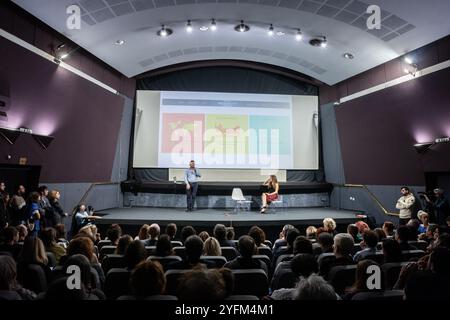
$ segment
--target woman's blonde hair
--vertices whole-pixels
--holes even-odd
[[[151,227],[147,224],[144,224],[140,229],[138,236],[138,239],[141,240],[145,240],[149,238],[150,237],[149,232],[149,227]]]
[[[221,256],[222,253],[221,250],[220,244],[217,239],[213,237],[209,237],[209,238],[205,240],[204,244],[203,255],[210,256]]]
[[[278,181],[276,175],[270,175],[271,182],[270,182],[272,185],[273,186],[278,183]]]
[[[327,232],[328,231],[334,231],[336,228],[336,222],[331,218],[325,218],[323,221],[323,225]]]
[[[306,230],[306,236],[309,238],[313,238],[315,239],[317,231],[317,228],[313,226],[309,226]]]

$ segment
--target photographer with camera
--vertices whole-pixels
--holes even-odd
[[[444,195],[444,190],[439,188],[433,189],[434,199],[430,199],[427,194],[423,194],[425,200],[430,207],[431,208],[430,212],[433,212],[436,223],[441,226],[446,224],[446,220],[450,215],[450,207],[449,203],[447,199]]]

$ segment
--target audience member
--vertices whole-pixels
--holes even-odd
[[[332,253],[333,251],[333,246],[334,242],[333,237],[332,235],[326,232],[323,232],[318,235],[317,240],[317,241],[313,246],[314,255],[319,255],[322,253]]]
[[[168,234],[171,240],[172,241],[176,240],[177,229],[177,225],[174,223],[170,223],[166,226],[165,233]]]
[[[0,255],[0,301],[11,300],[32,300],[36,298],[36,294],[31,291],[27,290],[23,288],[18,284],[17,277],[17,268],[16,263],[12,257],[5,255]]]
[[[422,222],[419,226],[418,231],[419,234],[423,234],[426,233],[427,229],[430,224],[429,223],[429,217],[428,213],[422,210],[420,210],[417,215],[418,219]]]
[[[223,300],[226,295],[226,285],[222,275],[217,269],[207,270],[200,268],[196,268],[191,271],[184,274],[180,279],[177,289],[177,295],[180,301],[214,301]]]
[[[402,251],[411,250],[415,250],[416,248],[408,243],[408,242],[410,238],[410,229],[409,227],[405,225],[400,225],[402,226],[399,226],[396,232],[395,238],[398,242]]]
[[[268,275],[268,269],[266,264],[260,260],[252,258],[255,253],[257,248],[254,241],[252,237],[245,235],[239,238],[238,244],[238,248],[240,255],[233,260],[228,262],[224,266],[225,268],[234,269],[263,269]]]
[[[337,296],[332,286],[327,283],[323,278],[317,275],[313,274],[306,278],[301,278],[296,288],[296,291],[293,296],[294,300],[304,300],[308,301],[319,300],[337,300]]]
[[[55,228],[56,232],[57,243],[64,247],[66,250],[67,246],[68,248],[69,242],[66,237],[65,225],[61,223],[60,224],[56,224]]]
[[[325,218],[323,221],[323,226],[326,232],[330,233],[330,234],[334,235],[337,233],[336,230],[336,223],[334,219],[330,218]]]
[[[62,246],[57,243],[56,234],[56,230],[53,228],[47,228],[43,230],[42,229],[40,236],[39,236],[42,240],[44,245],[47,252],[52,252],[55,257],[57,266],[60,262],[60,260],[62,256],[66,255],[66,249]]]
[[[4,241],[0,246],[0,252],[9,252],[16,261],[18,258],[22,248],[22,246],[18,244],[19,240],[19,231],[14,227],[11,226],[4,229],[3,230],[3,241]]]
[[[382,227],[383,230],[385,231],[387,239],[388,238],[394,238],[395,234],[394,232],[395,228],[395,225],[390,221],[385,221]]]
[[[145,225],[142,225],[137,236],[136,236],[134,240],[139,240],[144,241],[148,239],[149,239],[150,235],[149,234],[149,225],[147,224],[143,224]]]
[[[190,236],[195,235],[197,234],[195,229],[191,226],[186,226],[182,228],[181,233],[181,240],[184,245],[186,241]]]
[[[382,240],[382,250],[384,259],[384,263],[393,263],[402,262],[402,251],[399,243],[393,239],[388,239]]]
[[[204,241],[203,255],[208,256],[221,256],[222,254],[221,248],[219,243],[217,239],[213,237],[210,237]]]
[[[347,227],[347,233],[351,235],[353,238],[355,243],[359,243],[361,240],[361,235],[359,234],[359,230],[357,226],[354,224],[349,224]]]
[[[203,231],[199,233],[199,236],[202,240],[204,242],[210,237],[209,233],[207,231]]]
[[[226,239],[230,241],[234,240],[235,236],[234,228],[232,227],[226,227]]]
[[[219,241],[221,247],[235,247],[235,245],[233,241],[227,239],[226,236],[226,227],[222,224],[216,224],[214,228],[213,233],[214,237]]]
[[[298,236],[294,241],[293,246],[293,253],[294,255],[301,254],[313,254],[313,247],[311,241],[306,238],[307,237],[302,236]]]
[[[134,269],[140,262],[145,260],[146,258],[146,252],[144,244],[139,240],[133,240],[128,246],[125,252],[124,257],[126,264],[128,270],[130,271]]]
[[[306,230],[306,236],[309,240],[314,241],[316,240],[317,230],[317,228],[313,226],[308,226]]]
[[[381,228],[375,228],[374,231],[375,232],[377,236],[378,242],[382,242],[383,240],[387,238],[385,231]]]
[[[135,299],[142,300],[149,297],[156,295],[160,295],[164,293],[166,282],[163,269],[161,265],[157,262],[153,262],[149,260],[143,261],[136,265],[130,276],[130,285],[132,293]],[[170,238],[168,235],[164,235],[169,238],[170,243]]]
[[[261,228],[257,226],[254,226],[249,230],[248,235],[253,238],[257,247],[266,247],[268,246],[264,243],[266,239],[266,236],[264,232]]]
[[[59,201],[61,196],[60,192],[57,190],[53,190],[48,193],[48,198],[52,213],[51,216],[51,222],[52,226],[55,226],[62,223],[63,219],[63,218],[68,216],[68,214],[64,212],[63,208],[61,206]]]
[[[377,235],[374,231],[368,230],[366,230],[363,234],[363,238],[360,244],[360,245],[363,250],[357,252],[354,257],[354,261],[357,262],[366,259],[366,257],[376,254],[377,250],[376,248],[378,243],[378,239]]]
[[[357,262],[357,267],[356,274],[356,278],[354,283],[350,289],[342,296],[343,300],[351,300],[354,295],[361,292],[368,292],[368,291],[372,292],[376,290],[368,287],[368,283],[369,277],[373,276],[373,272],[369,272],[368,268],[372,266],[380,267],[379,264],[372,260],[368,259]],[[377,290],[382,290],[383,286],[383,279],[382,278],[374,280],[378,282],[380,289]],[[379,274],[382,276],[382,273]]]
[[[279,239],[276,240],[273,245],[273,254],[276,254],[280,247],[285,246],[287,246],[286,235],[288,230],[293,228],[295,227],[289,224],[288,224],[283,226],[282,230],[279,235]]]
[[[149,230],[149,239],[145,241],[145,246],[155,246],[158,240],[158,238],[160,234],[160,227],[158,224],[154,223],[150,225]]]
[[[182,261],[177,261],[173,262],[168,265],[168,269],[192,269],[198,266],[214,267],[215,263],[205,260],[200,262],[200,258],[203,252],[203,248],[204,244],[200,237],[196,235],[192,235],[186,239],[185,244],[186,259]]]
[[[19,233],[19,236],[18,243],[23,243],[28,235],[28,228],[23,224],[21,224],[16,227]]]
[[[131,242],[133,241],[133,238],[129,235],[127,234],[120,237],[116,248],[114,253],[120,255],[124,255],[126,250]]]
[[[325,260],[321,262],[319,266],[320,270],[320,274],[326,278],[327,278],[328,274],[332,267],[337,266],[342,266],[355,264],[351,255],[354,245],[353,237],[346,233],[338,233],[334,238],[333,252],[335,257],[335,260]]]
[[[122,229],[119,224],[112,224],[107,230],[106,234],[107,238],[111,243],[111,245],[116,246],[117,246],[119,240],[122,235]]]
[[[160,257],[164,257],[173,255],[173,252],[171,240],[170,236],[166,234],[162,234],[158,239],[158,240],[156,244],[156,248],[155,255]]]
[[[26,191],[24,186],[22,185],[18,185],[17,192],[15,193],[10,201],[10,206],[11,210],[10,215],[11,224],[12,226],[16,226],[22,224],[24,221],[26,206],[26,201],[25,199],[26,195]]]

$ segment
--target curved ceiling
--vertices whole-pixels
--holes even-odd
[[[37,1],[14,0],[14,2],[116,69],[130,77],[169,65],[192,61],[224,59],[244,60],[271,64],[300,72],[331,85],[379,65],[445,36],[450,33],[450,1],[430,0],[372,0],[366,3],[359,0],[41,0]],[[66,26],[67,15],[66,8],[73,4],[79,5],[82,12],[81,30],[69,30]],[[366,12],[369,5],[379,5],[382,10],[382,25],[380,30],[368,30],[366,24],[368,16]],[[315,36],[327,36],[328,48],[311,47],[307,42]],[[163,23],[175,31],[170,37],[162,38],[155,34]],[[211,17],[217,21],[218,27],[216,31],[199,31],[200,25],[209,25]],[[250,32],[238,33],[233,27],[242,20],[251,27]],[[194,31],[188,34],[184,28],[188,19],[192,20]],[[295,38],[297,27],[303,31],[303,40],[299,43]],[[269,38],[267,31],[270,24],[274,25],[275,35]],[[343,53],[351,52],[356,57],[352,60],[343,58]],[[115,45],[116,40],[125,40],[124,46]],[[281,30],[285,35],[276,35]]]

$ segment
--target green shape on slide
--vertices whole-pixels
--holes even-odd
[[[248,154],[248,138],[247,134],[248,128],[248,115],[232,115],[210,114],[205,115],[206,120],[205,129],[208,130],[216,130],[222,134],[223,148],[224,154]],[[239,140],[245,145],[239,148],[236,146]],[[227,135],[227,129],[229,132],[231,128],[231,136]],[[236,135],[240,134],[244,135],[239,139]],[[235,136],[233,132],[236,134]]]
[[[251,145],[250,144],[251,154],[258,154],[261,152],[265,151],[265,149],[259,151],[260,145],[260,139],[261,139],[259,130],[267,130],[267,141],[263,143],[267,145],[266,149],[269,154],[271,154],[271,130],[278,130],[279,134],[279,139],[278,143],[279,147],[279,151],[278,154],[282,155],[286,155],[291,154],[291,119],[286,116],[271,116],[251,115],[249,118],[249,127],[253,130],[255,130],[258,138],[256,141],[250,141]],[[258,144],[254,145],[255,142]]]

